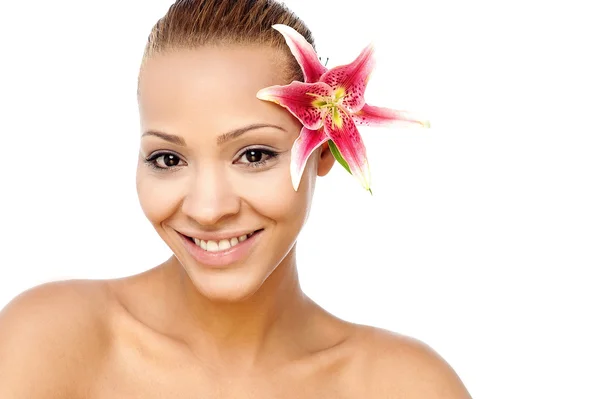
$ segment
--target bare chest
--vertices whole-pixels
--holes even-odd
[[[331,367],[324,367],[320,363],[296,365],[246,372],[242,372],[233,367],[229,370],[220,367],[218,371],[209,365],[172,358],[159,358],[149,359],[138,356],[120,357],[107,363],[97,375],[87,392],[87,398],[92,399],[98,398],[123,399],[139,398],[150,399],[156,398],[183,399],[273,399],[277,398],[294,399],[334,398],[341,399],[365,398],[359,388],[360,382],[344,373],[339,364]]]
[[[298,399],[329,398],[350,399],[360,397],[352,394],[351,382],[338,380],[332,375],[297,376],[274,372],[270,375],[256,373],[252,375],[231,377],[225,376],[215,377],[204,371],[193,368],[187,369],[183,366],[178,369],[159,373],[153,370],[115,370],[110,373],[105,373],[94,383],[88,398],[101,398],[122,399],[139,398],[150,399],[155,398],[186,399],[266,399],[273,398]]]

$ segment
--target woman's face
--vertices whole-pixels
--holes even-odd
[[[296,238],[308,216],[316,175],[326,175],[334,162],[328,150],[314,152],[305,169],[302,182],[297,192],[293,189],[290,173],[291,148],[301,129],[299,122],[281,106],[255,98],[257,91],[267,86],[289,83],[281,68],[285,59],[278,51],[267,47],[209,47],[192,50],[178,50],[152,56],[140,72],[139,101],[142,134],[137,175],[137,189],[143,211],[180,262],[200,293],[212,299],[231,301],[243,299],[256,292],[282,261],[291,262]]]

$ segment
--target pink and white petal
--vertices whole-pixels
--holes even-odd
[[[364,95],[366,87],[369,77],[375,66],[374,51],[374,47],[370,43],[351,64],[335,67],[328,71],[322,76],[320,81],[326,83],[334,89],[342,89],[344,97],[342,101],[343,106],[351,112],[357,112],[362,108],[365,102]]]
[[[430,127],[429,121],[420,118],[408,112],[388,108],[373,106],[365,103],[362,109],[351,116],[357,125],[370,126],[403,125],[420,125],[423,127]]]
[[[313,130],[319,129],[322,125],[322,117],[323,109],[319,108],[315,103],[324,96],[330,96],[333,90],[327,84],[320,82],[310,84],[295,81],[290,84],[283,86],[271,86],[260,90],[257,94],[257,98],[273,102],[286,108],[307,128]]]
[[[291,162],[290,167],[292,182],[295,191],[297,191],[307,162],[314,150],[324,143],[329,139],[325,133],[323,128],[316,130],[311,130],[303,127],[299,136],[294,143],[291,152]]]
[[[304,74],[305,82],[308,83],[313,83],[319,81],[319,78],[327,71],[326,67],[322,65],[313,47],[302,35],[292,28],[283,24],[277,24],[272,27],[280,32],[284,37],[287,44],[300,66]]]
[[[343,158],[347,163],[353,176],[357,178],[365,189],[370,190],[370,185],[371,177],[365,147],[361,137],[351,117],[345,111],[340,111],[338,118],[333,118],[331,113],[327,114],[324,121],[324,129],[327,136],[334,142]]]

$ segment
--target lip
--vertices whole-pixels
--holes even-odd
[[[181,233],[177,232],[187,252],[199,263],[206,266],[217,268],[223,268],[245,259],[261,237],[264,230],[261,229],[244,241],[226,250],[215,252],[210,252],[205,250],[198,246],[185,235]],[[220,238],[210,238],[208,239],[217,241]],[[217,235],[203,237],[218,237]],[[233,237],[231,235],[222,238]],[[200,238],[205,240],[207,238]]]

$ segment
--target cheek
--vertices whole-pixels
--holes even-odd
[[[311,202],[316,175],[314,163],[310,159],[306,166],[301,184],[297,192],[293,189],[289,167],[284,165],[265,172],[258,173],[254,176],[242,178],[236,181],[236,191],[256,212],[276,222],[283,222],[290,223],[297,227],[301,227],[307,218]]]
[[[181,182],[177,182],[176,179],[164,179],[154,176],[143,170],[144,166],[140,166],[138,170],[136,178],[136,184],[139,202],[144,213],[148,219],[153,224],[158,224],[168,218],[177,208],[181,198]]]

